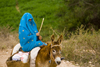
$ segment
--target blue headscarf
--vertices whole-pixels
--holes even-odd
[[[33,18],[31,14],[29,13],[25,13],[22,17],[20,21],[19,30],[19,38],[21,46],[23,51],[27,51],[28,52],[32,50],[34,48],[42,45],[46,45],[46,44],[39,40],[37,36],[36,37],[36,33],[38,33],[37,27]],[[31,21],[28,20],[31,19]]]

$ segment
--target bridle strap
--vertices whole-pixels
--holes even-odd
[[[52,45],[51,43],[51,47],[60,46],[62,45]]]

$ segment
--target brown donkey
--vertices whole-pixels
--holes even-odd
[[[35,63],[36,67],[55,67],[61,63],[61,48],[62,34],[57,41],[54,41],[55,37],[54,39],[54,35],[52,35],[51,38],[51,43],[48,43],[47,46],[41,46],[40,52],[39,50],[37,57],[36,56],[36,60]]]

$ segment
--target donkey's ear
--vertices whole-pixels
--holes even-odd
[[[63,36],[64,35],[60,35],[60,36],[57,41],[59,44],[62,42]]]
[[[51,43],[47,43],[48,48],[50,45],[51,47]]]
[[[51,37],[51,42],[53,43],[55,38],[53,34]]]

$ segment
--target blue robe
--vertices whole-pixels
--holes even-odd
[[[19,28],[19,38],[21,46],[23,51],[28,52],[32,50],[34,48],[42,45],[46,45],[44,42],[40,41],[36,35],[36,33],[38,33],[37,27],[33,18],[31,14],[29,13],[25,13],[22,17],[20,21]],[[30,22],[29,19],[32,19]]]

